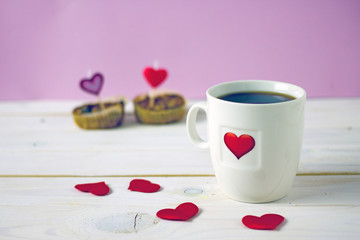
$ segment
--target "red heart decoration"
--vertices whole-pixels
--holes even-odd
[[[143,72],[145,78],[150,85],[154,88],[158,87],[166,78],[167,76],[167,71],[164,69],[158,69],[156,70],[150,67],[146,67]]]
[[[157,217],[168,220],[176,220],[185,221],[189,219],[198,213],[199,209],[196,205],[190,202],[186,202],[181,204],[177,207],[174,209],[163,209],[157,212]]]
[[[265,214],[260,217],[249,215],[243,217],[242,221],[245,226],[252,229],[265,230],[274,230],[277,226],[283,222],[285,218],[283,216],[276,214]]]
[[[225,144],[232,153],[239,159],[244,155],[249,152],[254,148],[255,144],[255,140],[249,135],[244,134],[238,137],[233,133],[229,132],[224,135],[224,140]]]
[[[80,81],[80,86],[83,90],[93,94],[97,95],[99,94],[101,90],[103,85],[104,79],[103,75],[99,73],[95,73],[90,79],[84,79]]]
[[[160,188],[160,185],[149,182],[151,181],[140,179],[135,179],[130,182],[128,189],[132,191],[136,191],[140,192],[149,193],[157,192]]]
[[[108,194],[110,190],[110,188],[104,183],[106,182],[99,182],[97,183],[93,183],[79,184],[75,186],[75,188],[83,192],[89,192],[95,195],[99,196],[103,196]]]

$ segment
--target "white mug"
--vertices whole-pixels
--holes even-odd
[[[207,101],[194,104],[190,109],[187,116],[187,130],[190,138],[195,145],[201,148],[210,148],[211,158],[216,177],[224,194],[230,198],[238,201],[256,203],[275,201],[285,196],[291,188],[297,171],[301,151],[304,122],[304,107],[306,99],[306,92],[300,87],[287,83],[262,80],[244,80],[242,81],[226,82],[209,88],[206,93]],[[293,96],[293,100],[275,103],[244,103],[232,102],[220,99],[219,97],[238,92],[270,92]],[[196,129],[196,118],[199,110],[205,111],[207,116],[207,123],[208,141],[201,139]]]

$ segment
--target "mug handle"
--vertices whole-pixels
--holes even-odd
[[[195,104],[189,109],[187,116],[186,126],[189,137],[193,144],[200,148],[209,148],[209,142],[202,139],[201,138],[198,133],[196,129],[196,121],[199,110],[203,110],[207,115],[207,103],[205,102],[199,102]]]

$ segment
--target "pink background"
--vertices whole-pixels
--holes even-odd
[[[105,83],[101,96],[105,97],[122,94],[132,98],[137,94],[147,92],[149,88],[142,76],[144,66],[151,65],[155,59],[159,60],[160,66],[168,69],[170,78],[159,88],[166,89],[176,89],[189,98],[204,98],[206,89],[212,85],[225,81],[244,79],[265,79],[283,81],[300,85],[306,89],[310,97],[360,97],[360,0],[264,0],[176,0],[115,0],[0,0],[0,100],[43,99],[95,99],[78,87],[79,80],[87,75],[88,70],[101,71],[105,76]]]

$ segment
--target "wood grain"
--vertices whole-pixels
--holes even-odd
[[[127,187],[132,178],[29,178],[25,180],[21,178],[1,178],[0,185],[0,227],[0,239],[121,239],[259,239],[307,239],[355,239],[360,233],[358,225],[360,218],[359,198],[360,194],[360,176],[298,176],[295,181],[294,187],[288,196],[278,201],[265,204],[246,204],[227,199],[221,192],[214,177],[173,177],[145,178],[162,186],[161,192],[149,194],[128,191]],[[249,214],[259,216],[266,213],[275,213],[283,215],[287,220],[283,223],[276,232],[249,230],[241,222],[241,218]],[[189,222],[167,221],[156,218],[156,212],[163,208],[174,208],[179,204],[188,201],[197,204],[200,209],[199,214]],[[99,197],[78,191],[73,187],[79,183],[104,181],[113,189],[111,194],[103,197]]]
[[[164,175],[169,174],[180,175],[212,175],[213,171],[208,151],[198,149],[191,144],[185,131],[185,120],[174,124],[158,126],[144,125],[136,123],[132,111],[131,103],[127,107],[127,114],[124,125],[118,129],[89,131],[79,129],[74,123],[70,113],[72,108],[81,103],[75,102],[67,102],[36,101],[32,102],[0,102],[0,175],[77,175],[81,176],[114,175]],[[302,174],[325,174],[334,173],[360,174],[360,99],[315,99],[308,101],[306,109],[306,124],[302,154],[298,172]],[[200,116],[198,126],[201,136],[206,137],[206,121],[204,116]]]
[[[76,101],[46,101],[0,102],[0,239],[91,239],[230,239],[357,239],[360,235],[358,224],[360,220],[360,99],[311,99],[307,102],[303,150],[299,170],[292,190],[286,197],[275,202],[264,204],[249,204],[233,201],[223,195],[215,179],[208,151],[195,148],[186,136],[185,121],[174,124],[159,126],[141,125],[135,122],[132,105],[127,106],[125,124],[120,128],[111,130],[85,131],[75,127],[70,111],[82,102]],[[276,231],[259,231],[248,229],[241,223],[241,218],[248,214],[260,216],[266,213],[279,213],[287,219]],[[165,208],[175,208],[178,204],[189,201],[193,202],[201,208],[199,214],[189,222],[165,221],[156,217],[156,211]],[[99,197],[76,190],[74,186],[78,183],[106,181],[112,190],[110,195]],[[162,185],[161,192],[149,194],[127,191],[130,180],[140,177]],[[198,127],[202,137],[206,138],[206,118],[202,114],[199,118]]]

